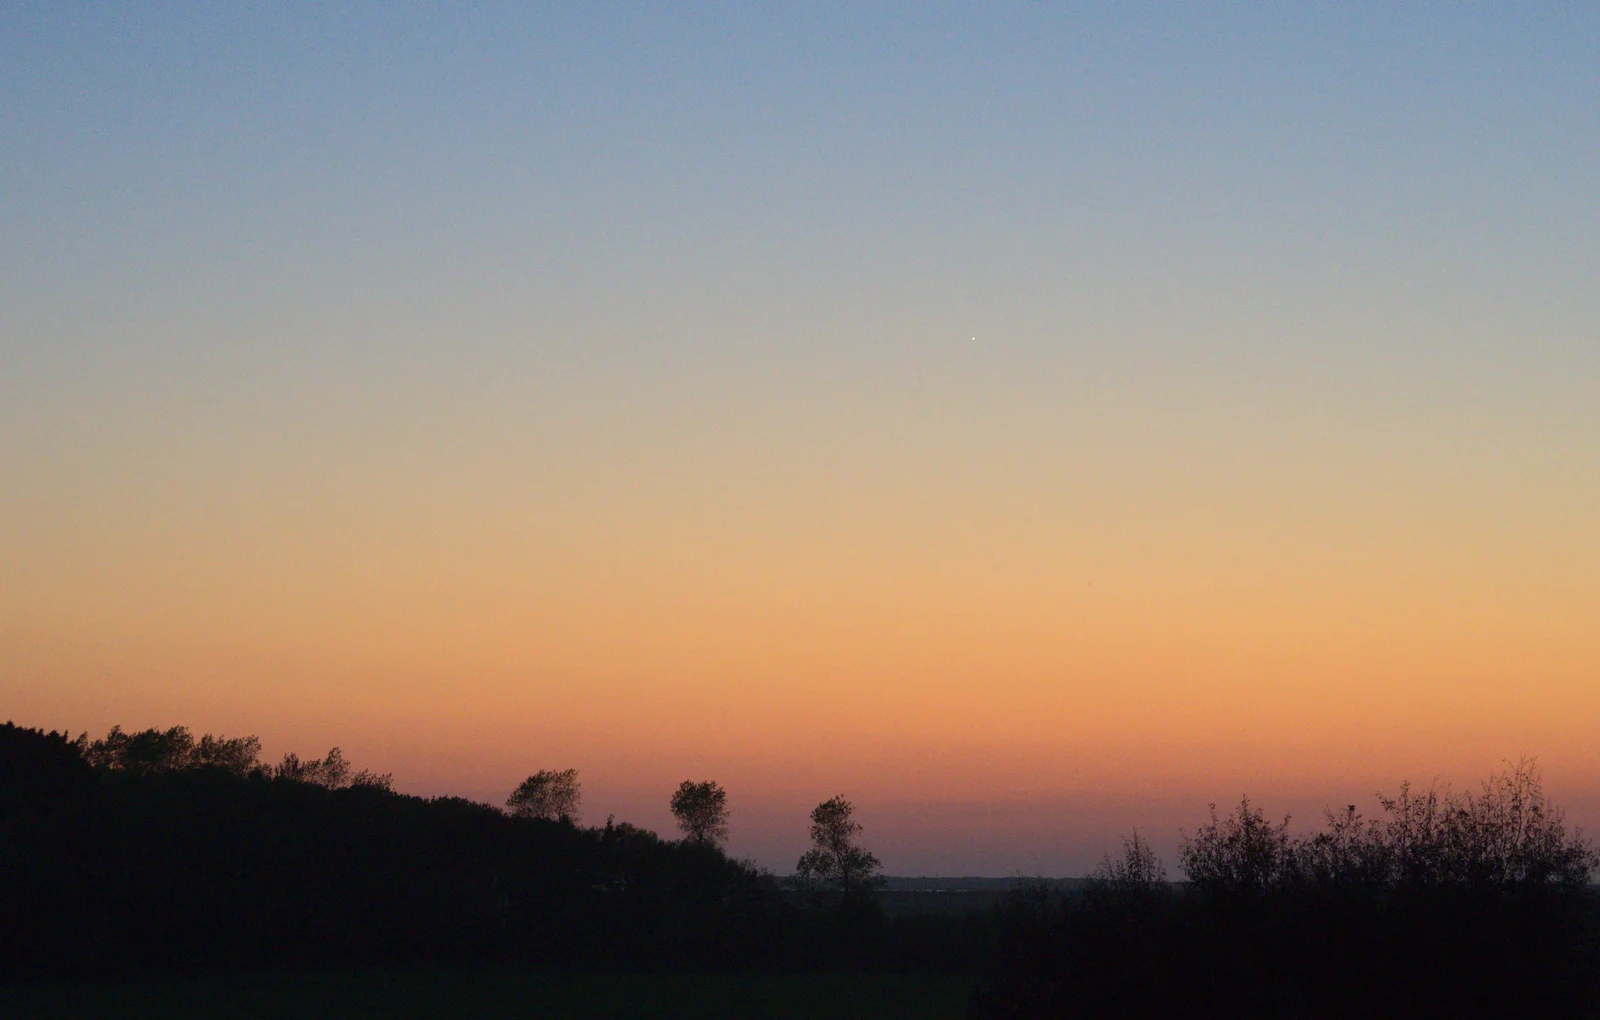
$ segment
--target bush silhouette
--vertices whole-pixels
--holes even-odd
[[[1382,817],[1364,820],[1353,806],[1328,815],[1322,831],[1298,838],[1243,799],[1235,813],[1211,820],[1183,842],[1179,860],[1188,884],[1164,889],[1151,880],[1160,863],[1135,837],[1118,860],[1108,858],[1085,894],[1070,897],[1041,885],[1020,889],[1006,909],[998,965],[973,1001],[977,1017],[1497,1017],[1592,1015],[1600,989],[1600,906],[1587,882],[1597,861],[1593,848],[1546,800],[1535,761],[1522,760],[1465,794],[1434,790],[1379,798]]]

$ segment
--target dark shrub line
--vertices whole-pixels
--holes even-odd
[[[1137,833],[1115,859],[1108,855],[1082,895],[1067,896],[1041,885],[1020,890],[1006,908],[996,966],[974,1000],[974,1016],[1024,1018],[1071,1017],[1579,1017],[1593,1015],[1600,986],[1600,906],[1588,883],[1597,860],[1593,846],[1547,802],[1535,762],[1523,760],[1492,777],[1475,792],[1426,791],[1379,798],[1383,816],[1364,820],[1353,807],[1328,815],[1322,832],[1296,837],[1244,799],[1233,814],[1211,820],[1183,841],[1178,860],[1187,885],[1168,885],[1161,862]]]

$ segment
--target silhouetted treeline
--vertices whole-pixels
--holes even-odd
[[[969,969],[986,930],[967,918],[884,918],[868,894],[809,901],[784,893],[773,876],[727,856],[712,838],[669,841],[622,822],[584,829],[567,818],[534,817],[456,798],[427,799],[393,793],[388,777],[353,770],[336,749],[310,762],[289,754],[278,766],[261,766],[255,739],[193,738],[183,729],[126,734],[119,730],[93,742],[6,724],[0,728],[0,972],[12,977],[79,976],[190,969],[506,963],[549,967],[710,969],[868,967]]]
[[[1371,821],[1348,808],[1315,834],[1297,837],[1245,801],[1234,814],[1213,818],[1185,841],[1178,863],[1186,882],[1168,884],[1163,864],[1137,835],[1085,885],[1042,884],[1019,891],[999,913],[884,913],[876,860],[861,844],[849,801],[836,796],[813,811],[812,845],[795,888],[722,852],[727,796],[712,781],[684,782],[671,802],[686,838],[671,841],[621,822],[586,829],[571,821],[579,793],[571,770],[538,772],[512,794],[509,811],[452,797],[426,799],[393,793],[389,777],[357,770],[338,752],[263,766],[255,739],[194,738],[182,728],[79,738],[0,725],[0,977],[33,978],[232,968],[482,965],[693,970],[802,969],[989,970],[973,1008],[978,1017],[1593,1016],[1600,965],[1600,907],[1588,882],[1596,855],[1547,803],[1532,766],[1517,766],[1467,796],[1403,790]]]
[[[997,970],[981,989],[973,1010],[979,1017],[1578,1017],[1595,1015],[1600,979],[1600,907],[1589,881],[1594,850],[1549,807],[1532,764],[1523,763],[1492,779],[1476,794],[1402,793],[1382,800],[1383,818],[1364,821],[1353,808],[1329,816],[1324,831],[1297,839],[1244,800],[1233,815],[1212,820],[1184,842],[1179,860],[1188,883],[1170,886],[1152,850],[1135,835],[1119,859],[1108,858],[1085,893],[1066,897],[1043,886],[1018,892],[1007,907]]]

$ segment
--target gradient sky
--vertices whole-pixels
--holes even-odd
[[[1572,818],[1600,830],[1600,6],[1574,5],[546,5],[0,4],[0,717],[71,731],[158,725],[261,735],[271,755],[340,745],[356,764],[393,772],[400,790],[499,799],[534,768],[579,768],[591,822],[612,814],[667,831],[666,797],[681,778],[717,778],[731,791],[734,851],[786,872],[804,847],[806,810],[836,792],[856,801],[868,841],[893,873],[1080,873],[1135,824],[1162,848],[1243,792],[1302,821],[1405,780],[1472,783],[1508,757],[1535,754]]]

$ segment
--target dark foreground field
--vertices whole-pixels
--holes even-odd
[[[813,974],[769,975],[528,974],[487,971],[223,976],[214,978],[91,985],[42,985],[0,988],[0,1015],[37,1020],[142,1017],[219,1020],[296,1020],[300,1018],[344,1018],[398,1020],[432,1018],[526,1018],[530,1020],[565,1018],[744,1018],[862,1020],[873,1018],[956,1018],[964,1016],[973,980],[962,976]]]

